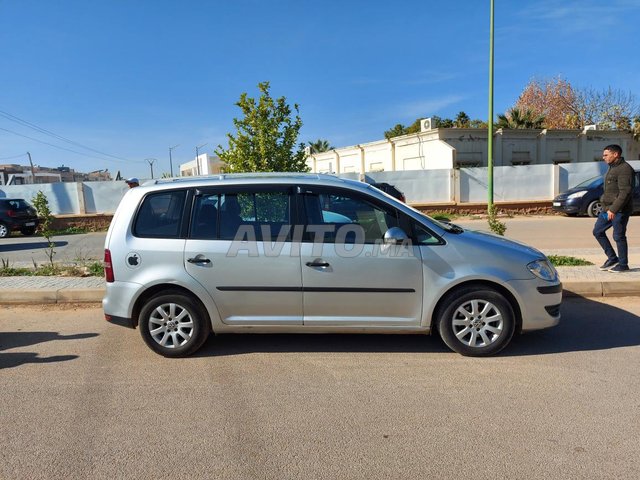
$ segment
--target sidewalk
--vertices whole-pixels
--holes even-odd
[[[100,277],[37,277],[22,276],[18,277],[0,277],[0,304],[44,304],[67,303],[100,303],[104,294],[104,279]],[[595,263],[591,266],[575,267],[557,267],[562,282],[565,296],[575,295],[589,297],[618,296],[640,296],[640,267],[633,265],[628,273],[613,273],[599,270],[598,266],[603,260],[603,254],[596,249],[554,249],[543,251],[548,255],[566,255],[585,259]]]

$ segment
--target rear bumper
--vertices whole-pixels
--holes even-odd
[[[135,328],[135,325],[133,319],[131,318],[113,316],[106,314],[105,315],[105,320],[111,323],[133,329]]]

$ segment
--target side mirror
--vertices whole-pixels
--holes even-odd
[[[383,241],[385,245],[400,245],[408,241],[408,237],[406,233],[402,229],[398,227],[392,227],[386,231],[383,237]]]

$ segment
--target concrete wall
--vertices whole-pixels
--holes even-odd
[[[367,182],[386,182],[394,185],[405,194],[408,202],[417,204],[486,203],[488,194],[488,169],[484,167],[475,168],[387,171],[366,173]],[[555,195],[606,171],[606,165],[601,161],[554,165],[494,166],[494,198],[495,202],[551,201]],[[53,215],[76,214],[112,214],[128,189],[124,182],[107,182],[57,183],[49,184],[0,186],[0,198],[23,198],[29,201],[41,190],[47,195]],[[359,179],[361,174],[353,172],[340,173],[343,178]],[[628,162],[640,171],[640,160]],[[345,165],[352,164],[350,159]]]

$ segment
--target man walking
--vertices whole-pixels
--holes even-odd
[[[604,178],[604,192],[600,199],[602,206],[602,213],[598,216],[592,233],[607,255],[607,259],[600,269],[618,273],[628,271],[628,246],[626,236],[626,230],[630,215],[633,211],[633,189],[635,170],[622,158],[622,150],[619,145],[613,144],[605,147],[603,153],[603,160],[607,163],[609,168]],[[617,246],[617,256],[605,232],[613,226],[613,238]]]

